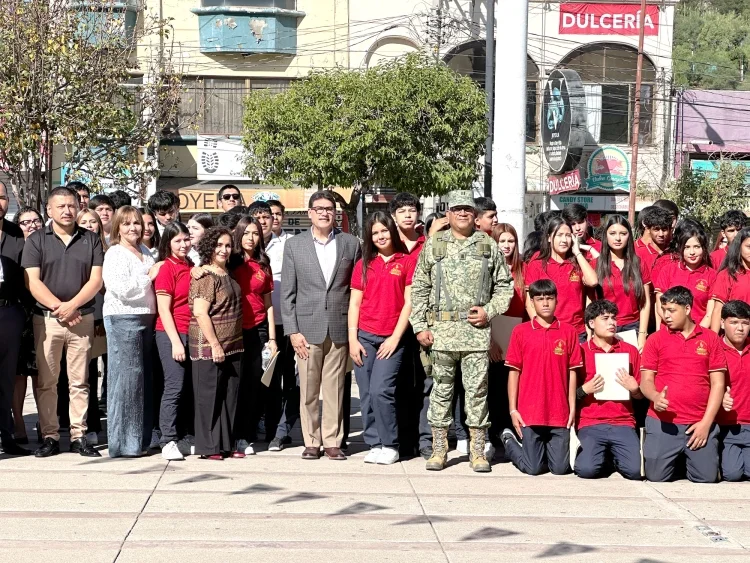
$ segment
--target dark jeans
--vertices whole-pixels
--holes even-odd
[[[521,446],[514,440],[508,440],[506,444],[506,454],[517,468],[528,475],[538,475],[547,471],[557,475],[562,475],[570,472],[570,430],[566,428],[539,426],[527,426],[522,429],[523,440]]]
[[[161,432],[160,443],[162,447],[172,441],[176,441],[192,433],[192,426],[193,412],[191,364],[187,347],[187,335],[179,334],[186,356],[184,361],[180,362],[175,361],[172,355],[172,345],[168,335],[163,331],[156,331],[156,342],[164,376],[164,383],[159,412],[159,427]]]
[[[403,356],[396,384],[396,410],[398,429],[398,439],[402,456],[412,456],[420,447],[420,416],[424,402],[425,374],[420,357],[420,346],[410,326],[403,336],[401,341],[404,349]],[[431,431],[428,425],[426,439],[427,443],[422,447],[427,446],[431,440]]]
[[[224,362],[217,364],[210,360],[192,360],[192,372],[195,401],[195,453],[199,455],[212,455],[233,451],[235,438],[232,428],[237,410],[243,354],[237,353],[226,357]]]
[[[293,348],[288,337],[284,334],[283,325],[276,325],[276,337],[279,348],[279,354],[271,384],[267,391],[266,414],[266,427],[268,436],[275,430],[275,437],[283,439],[291,434],[292,428],[299,419],[300,398],[299,383],[299,378],[296,372]]]
[[[251,329],[243,329],[244,353],[240,375],[238,403],[241,407],[236,410],[234,422],[234,431],[236,439],[244,439],[251,443],[256,440],[258,423],[265,412],[266,388],[261,381],[263,373],[261,352],[264,346],[268,341],[268,323],[265,321]],[[266,426],[268,434],[270,428]]]
[[[625,479],[636,480],[641,480],[640,459],[640,440],[634,428],[629,426],[618,426],[606,424],[599,424],[580,428],[577,433],[581,446],[575,461],[574,473],[581,478],[596,478],[608,476],[611,472],[606,469],[610,459],[614,463],[614,467]]]
[[[650,416],[646,418],[643,452],[645,460],[645,471],[646,477],[649,481],[660,482],[670,481],[682,476],[683,462],[687,478],[692,482],[707,483],[717,482],[719,466],[719,425],[712,425],[706,445],[698,450],[691,450],[686,446],[690,436],[684,433],[690,425],[682,424],[666,423]]]
[[[13,442],[13,429],[12,404],[18,360],[21,344],[21,340],[25,319],[24,309],[17,305],[5,307],[0,307],[0,439],[4,444]]]
[[[739,481],[745,478],[750,478],[750,425],[735,425],[731,426],[720,426],[720,433],[721,467],[723,478],[728,481]]]
[[[364,441],[370,448],[383,446],[398,449],[398,431],[396,411],[396,383],[404,352],[404,347],[400,343],[390,358],[380,359],[376,358],[379,347],[388,337],[376,335],[359,329],[357,338],[367,353],[362,358],[363,366],[355,365],[354,370],[360,394],[360,407],[362,419]]]
[[[105,317],[104,321],[108,337],[108,423],[107,428],[109,457],[130,456],[138,456],[149,447],[153,425],[152,418],[152,352],[154,315],[111,315]]]

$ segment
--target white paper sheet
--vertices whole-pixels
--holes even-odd
[[[619,339],[637,348],[638,348],[638,338],[637,331],[633,329],[634,330],[630,330],[618,333],[615,336]]]
[[[604,388],[600,393],[595,393],[594,397],[598,400],[609,400],[622,401],[630,399],[630,392],[624,387],[617,382],[616,375],[617,371],[622,368],[629,372],[629,354],[625,353],[594,353],[596,373],[601,375],[604,379]]]

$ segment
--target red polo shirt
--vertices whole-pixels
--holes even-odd
[[[523,318],[526,316],[525,301],[525,288],[514,286],[514,291],[508,309],[503,315],[508,317]]]
[[[362,259],[355,264],[352,274],[351,288],[363,292],[363,296],[360,311],[358,328],[379,336],[389,336],[393,334],[405,302],[404,294],[406,287],[411,285],[418,255],[397,253],[387,262],[379,255],[368,265],[366,287],[362,282]]]
[[[722,338],[722,347],[724,351],[727,363],[726,386],[730,387],[730,393],[734,400],[733,407],[729,412],[720,407],[715,421],[721,425],[750,425],[750,341],[746,341],[744,349],[740,352],[731,344]]]
[[[680,261],[671,261],[661,269],[655,281],[655,291],[662,294],[673,287],[680,286],[688,288],[693,295],[693,304],[691,316],[695,323],[700,323],[705,316],[708,302],[712,295],[717,276],[716,270],[704,264],[694,270],[690,269]]]
[[[733,300],[741,300],[750,303],[750,277],[747,270],[738,271],[734,280],[731,276],[726,268],[718,272],[716,281],[713,287],[712,297],[723,304]]]
[[[169,256],[165,261],[154,281],[155,294],[169,295],[172,299],[170,309],[178,334],[188,334],[191,313],[188,302],[188,297],[190,286],[190,270],[193,264],[188,260],[179,260]],[[165,331],[161,318],[159,316],[155,327],[157,331]]]
[[[609,279],[599,280],[599,285],[602,287],[604,299],[614,302],[618,308],[617,323],[621,326],[635,322],[640,319],[640,307],[633,288],[629,286],[628,293],[625,292],[622,276],[622,272],[613,260],[611,263],[611,275]],[[646,286],[652,282],[649,269],[645,268],[641,270],[642,281],[645,293],[651,290]],[[596,261],[592,266],[596,269]]]
[[[570,413],[568,398],[569,371],[582,365],[581,351],[578,342],[578,333],[572,326],[555,319],[549,327],[543,328],[535,318],[515,327],[512,333],[506,356],[506,366],[519,371],[520,375],[517,408],[527,426],[543,426],[566,427]]]
[[[664,253],[657,257],[654,262],[651,268],[651,277],[652,281],[657,280],[663,269],[664,269],[672,264],[679,262],[679,258],[676,254],[672,253]]]
[[[600,424],[607,424],[617,426],[629,426],[635,428],[635,421],[633,407],[631,400],[621,401],[607,400],[603,401],[597,400],[593,394],[586,396],[579,407],[578,428]],[[637,348],[625,342],[616,339],[608,352],[595,345],[592,339],[581,345],[583,352],[583,360],[585,368],[585,378],[584,383],[593,379],[596,374],[595,354],[627,353],[629,357],[629,372],[640,384],[640,355]]]
[[[272,293],[274,284],[272,275],[264,271],[259,263],[254,260],[247,260],[233,271],[233,276],[241,288],[242,294],[242,307],[243,317],[242,326],[243,330],[251,329],[263,322],[267,316],[264,298],[266,294]]]
[[[656,390],[661,392],[664,387],[668,386],[666,398],[669,402],[668,410],[656,413],[651,403],[648,415],[664,422],[679,424],[692,424],[700,421],[704,416],[710,392],[710,371],[726,371],[726,362],[720,338],[717,334],[710,330],[696,325],[689,337],[685,338],[680,331],[660,330],[649,336],[643,352],[641,369],[656,372],[655,381]]]
[[[602,245],[601,241],[597,240],[592,237],[590,237],[582,243],[589,246],[590,246],[600,254],[601,253]],[[587,261],[591,261],[595,259],[593,255],[590,251],[585,251],[584,255]]]
[[[416,259],[419,255],[426,241],[426,237],[422,234],[418,238],[415,245],[413,246],[411,250],[408,250],[408,245],[405,239],[402,241],[407,248],[407,252],[409,255],[413,255]]]
[[[728,246],[724,246],[726,247],[720,248],[715,250],[710,254],[713,268],[717,270],[721,267],[723,261],[727,254]]]
[[[653,269],[654,263],[661,253],[656,246],[650,243],[648,244],[644,243],[642,239],[639,239],[634,242],[635,251],[642,263],[651,270]],[[652,273],[652,280],[653,278],[653,271]]]
[[[527,266],[524,278],[526,289],[534,282],[541,279],[550,279],[555,283],[558,292],[557,307],[555,311],[556,317],[563,323],[571,324],[579,334],[585,332],[584,317],[584,287],[582,273],[578,267],[568,260],[558,263],[550,258],[547,262],[545,271],[542,260],[538,259],[532,260]]]

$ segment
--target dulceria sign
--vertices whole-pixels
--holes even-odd
[[[564,34],[591,35],[638,35],[640,25],[640,6],[631,4],[609,4],[561,3],[560,8],[559,33]],[[649,36],[658,35],[659,21],[659,7],[655,5],[648,5],[644,19],[644,35]]]

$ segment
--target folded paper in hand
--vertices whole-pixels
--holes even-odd
[[[272,379],[279,353],[277,350],[272,357],[269,362],[268,366],[264,372],[262,376],[261,381],[266,387],[269,387]]]

